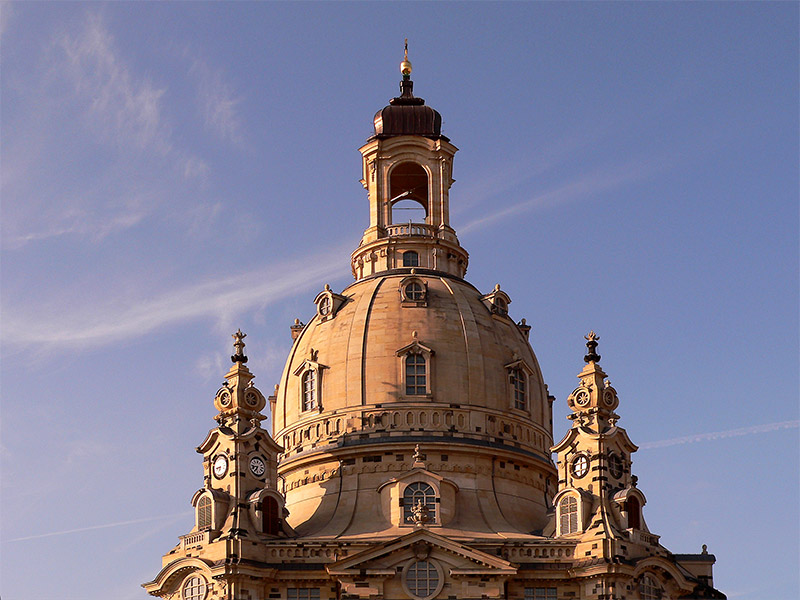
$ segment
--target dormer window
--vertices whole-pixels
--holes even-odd
[[[565,535],[578,532],[578,502],[576,498],[570,495],[563,498],[559,504],[560,534]]]
[[[415,520],[414,509],[420,505],[426,508],[428,520],[425,522],[433,524],[437,522],[436,505],[436,492],[432,486],[423,482],[416,482],[408,485],[403,494],[403,520],[405,524],[413,524]]]
[[[519,411],[530,412],[531,408],[530,401],[530,380],[533,370],[514,352],[515,361],[505,365],[508,375],[508,387],[509,407]]]
[[[324,322],[335,317],[338,310],[345,302],[347,298],[341,295],[332,292],[330,286],[326,283],[324,290],[318,294],[314,301],[317,307],[317,314],[320,321]]]
[[[308,411],[317,408],[318,404],[317,399],[317,374],[316,370],[310,369],[302,375],[302,411]]]
[[[427,373],[425,357],[420,353],[411,353],[406,356],[405,362],[406,366],[405,374],[406,376],[406,395],[425,395],[427,392]]]
[[[409,345],[397,351],[397,356],[401,358],[399,376],[402,383],[401,389],[405,392],[405,396],[431,397],[432,359],[434,353],[431,349],[418,342],[414,341]]]
[[[322,378],[324,370],[328,367],[317,362],[318,351],[311,348],[309,358],[296,368],[293,374],[300,378],[299,385],[299,401],[301,412],[315,411],[322,412]]]
[[[402,279],[400,283],[400,291],[402,306],[418,307],[427,305],[427,286],[424,280],[413,274],[414,270],[412,268],[412,275]]]
[[[492,292],[481,297],[481,299],[493,315],[496,315],[500,317],[508,317],[508,307],[511,301],[510,297],[505,292],[501,291],[499,284],[497,284]]]
[[[419,266],[419,254],[415,251],[407,251],[402,254],[403,264],[404,267],[415,267]]]
[[[320,315],[325,316],[329,315],[332,309],[332,299],[326,295],[320,301],[318,309]]]
[[[197,528],[200,530],[210,529],[212,526],[212,503],[211,498],[207,496],[203,496],[198,502],[197,507]]]
[[[271,496],[267,496],[262,501],[262,530],[265,534],[272,535],[277,535],[280,527],[279,506],[277,500]]]
[[[528,406],[527,387],[527,376],[523,369],[517,367],[510,370],[510,384],[513,391],[514,408],[521,410],[527,410]]]

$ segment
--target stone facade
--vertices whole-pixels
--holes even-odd
[[[406,57],[400,95],[375,116],[375,135],[361,148],[364,186],[369,200],[370,223],[350,261],[356,282],[337,294],[326,285],[315,299],[316,313],[306,325],[297,320],[290,329],[294,343],[274,394],[267,399],[253,384],[240,331],[235,334],[233,364],[214,400],[218,424],[196,450],[203,456],[204,484],[194,495],[195,525],[163,559],[162,571],[143,587],[155,597],[186,600],[505,599],[535,600],[725,598],[713,588],[711,553],[672,555],[647,528],[642,512],[646,501],[630,468],[635,445],[617,424],[618,395],[599,365],[596,336],[590,332],[579,387],[568,397],[573,427],[554,446],[551,397],[528,339],[529,326],[509,317],[510,297],[498,286],[484,294],[464,280],[469,258],[449,224],[449,193],[456,147],[440,132],[441,116],[414,95]],[[409,201],[424,211],[424,222],[403,222],[395,209]],[[261,428],[268,400],[273,431]]]

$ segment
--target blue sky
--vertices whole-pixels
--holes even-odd
[[[483,291],[499,282],[512,298],[511,315],[532,325],[531,340],[556,403],[555,439],[566,432],[566,398],[582,365],[584,333],[598,331],[603,366],[620,395],[621,424],[642,449],[633,457],[649,526],[673,552],[698,552],[704,542],[717,557],[715,582],[730,598],[791,600],[798,594],[798,4],[742,3],[223,3],[4,3],[0,7],[2,242],[2,516],[0,593],[5,600],[143,599],[139,585],[159,572],[161,556],[192,526],[189,499],[202,482],[201,461],[194,449],[213,424],[213,394],[227,367],[232,331],[243,328],[258,385],[268,393],[277,380],[290,345],[289,324],[313,315],[313,298],[326,282],[337,292],[350,283],[349,258],[369,218],[357,149],[370,134],[372,117],[397,91],[403,38],[408,37],[416,92],[444,115],[443,130],[458,147],[451,193],[452,222],[471,257],[467,278]]]

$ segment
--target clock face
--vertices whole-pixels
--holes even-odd
[[[214,475],[218,478],[222,478],[226,474],[228,467],[228,461],[225,455],[220,455],[214,460],[213,467],[213,471]]]
[[[249,467],[253,475],[260,477],[264,475],[266,467],[265,463],[263,459],[259,457],[252,457],[249,463]]]
[[[580,455],[572,462],[572,471],[575,477],[580,478],[584,477],[588,473],[589,467],[589,463],[588,458],[584,455]]]

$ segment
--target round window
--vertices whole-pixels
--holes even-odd
[[[574,460],[572,464],[572,471],[574,476],[578,478],[582,478],[588,473],[589,469],[589,459],[584,455],[582,454],[577,456]]]
[[[185,580],[182,591],[182,596],[183,600],[204,600],[207,592],[207,585],[205,579],[199,575],[192,575]]]
[[[433,562],[426,560],[413,562],[406,569],[404,583],[409,593],[415,598],[422,600],[426,600],[436,595],[440,590],[443,584],[442,578],[439,570]]]
[[[622,461],[618,455],[614,454],[610,454],[608,458],[608,465],[610,474],[615,478],[619,479],[622,475],[623,471],[623,466]]]
[[[331,308],[332,302],[330,296],[325,296],[320,300],[319,307],[319,314],[323,316],[327,315],[331,312]]]
[[[424,288],[420,283],[416,282],[410,282],[405,288],[405,295],[407,299],[414,301],[421,301],[424,297]]]

